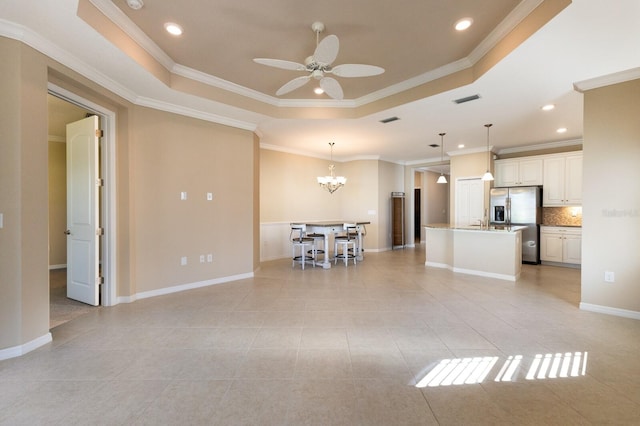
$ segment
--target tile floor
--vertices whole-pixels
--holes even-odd
[[[50,291],[49,295],[50,305],[50,329],[73,319],[90,311],[94,310],[94,307],[68,298],[66,296],[66,285],[67,273],[66,269],[58,269],[49,271],[49,285]]]
[[[0,425],[142,424],[271,425],[559,425],[640,424],[640,321],[580,311],[580,270],[525,264],[522,279],[515,283],[463,275],[424,266],[424,247],[380,253],[367,253],[365,261],[348,267],[293,269],[287,259],[265,263],[255,278],[106,308],[99,308],[53,329],[54,342],[20,358],[0,361]],[[461,374],[433,373],[446,360],[492,360],[481,383],[453,384],[451,378],[471,382],[479,368],[453,369]],[[545,368],[532,369],[537,355],[552,355]],[[432,379],[424,389],[415,387],[429,372]],[[525,379],[534,370],[533,380]]]

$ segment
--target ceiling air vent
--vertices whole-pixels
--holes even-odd
[[[399,120],[399,118],[394,116],[395,117],[391,117],[384,119],[380,120],[381,123],[386,124],[395,121]]]
[[[457,104],[461,104],[467,102],[479,99],[480,97],[478,94],[454,100],[452,101]]]

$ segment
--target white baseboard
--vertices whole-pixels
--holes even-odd
[[[60,264],[58,265],[49,265],[49,270],[52,270],[63,269],[67,268],[67,264]]]
[[[493,273],[482,271],[453,267],[450,265],[443,263],[441,263],[426,261],[425,266],[433,267],[451,270],[452,272],[478,276],[503,280],[510,281],[516,281],[520,278],[520,274],[516,275],[512,275]]]
[[[640,312],[605,306],[586,303],[581,302],[579,306],[581,310],[599,313],[640,320]]]
[[[252,271],[251,273],[242,274],[197,282],[184,284],[170,287],[138,293],[131,296],[121,296],[117,298],[117,303],[130,303],[139,299],[143,299],[158,296],[170,294],[203,287],[219,284],[255,277]]]
[[[437,268],[441,268],[450,270],[454,270],[453,269],[450,265],[444,263],[440,263],[436,262],[426,261],[425,264],[425,266],[433,267]]]
[[[22,345],[16,346],[9,348],[4,349],[0,349],[0,361],[7,359],[21,356],[34,350],[52,341],[52,336],[50,332],[46,334]]]

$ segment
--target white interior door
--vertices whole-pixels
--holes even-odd
[[[98,180],[99,120],[97,116],[92,116],[67,125],[66,150],[67,174],[67,297],[76,300],[95,306],[99,305],[99,215]]]
[[[460,226],[478,225],[483,218],[484,212],[484,182],[479,179],[459,179],[456,181],[455,225]]]

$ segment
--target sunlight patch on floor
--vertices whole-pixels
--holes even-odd
[[[491,372],[499,360],[499,357],[471,357],[465,358],[443,359],[414,386],[418,388],[482,383]],[[566,352],[568,353],[538,354],[534,356],[524,379],[528,380],[554,379],[583,376],[586,374],[587,352]],[[515,381],[525,358],[521,354],[507,357],[494,379],[495,382],[508,382]]]

